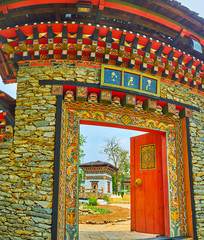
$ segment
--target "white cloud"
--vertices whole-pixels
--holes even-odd
[[[16,99],[17,85],[17,83],[4,84],[0,75],[0,90],[3,91],[8,94],[12,97]]]

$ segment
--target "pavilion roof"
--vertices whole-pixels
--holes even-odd
[[[6,120],[6,124],[10,125],[14,125],[14,116],[15,112],[16,100],[11,97],[11,96],[0,90],[0,118]]]
[[[72,21],[88,23],[97,23],[103,25],[109,25],[113,27],[125,28],[127,22],[126,30],[137,31],[137,26],[141,25],[146,28],[150,27],[153,24],[148,19],[148,15],[151,14],[155,15],[154,21],[161,16],[165,19],[172,21],[185,28],[190,29],[202,37],[204,37],[204,18],[200,17],[197,13],[182,5],[179,1],[171,0],[153,0],[149,1],[139,0],[126,0],[122,1],[110,0],[92,0],[93,10],[91,16],[84,18],[76,15],[76,6],[77,0],[50,0],[52,1],[44,0],[7,0],[5,1],[1,1],[0,6],[0,29],[4,29],[8,27],[14,27],[18,25],[30,24],[50,21]],[[101,17],[97,15],[98,9],[103,11]],[[139,15],[144,10],[146,14]],[[138,15],[136,19],[133,15]],[[171,30],[170,29],[166,29],[167,32]],[[70,14],[68,18],[67,14]]]
[[[105,162],[98,160],[99,161],[90,162],[82,164],[81,164],[78,166],[84,169],[85,168],[93,167],[92,168],[107,167],[108,167],[113,170],[117,171],[119,169],[115,167],[111,164],[107,162]]]

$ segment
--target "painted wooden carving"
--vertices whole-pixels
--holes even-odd
[[[74,101],[74,92],[71,90],[67,90],[65,94],[64,100],[70,101]]]
[[[98,97],[96,93],[94,92],[93,92],[89,94],[88,98],[88,102],[91,103],[98,103]]]
[[[145,93],[151,95],[159,96],[160,94],[160,82],[158,78],[157,77],[153,77],[150,75],[135,71],[113,66],[106,65],[102,65],[101,69],[101,85],[119,88],[135,91]]]
[[[140,159],[140,166],[141,170],[152,169],[154,169],[156,167],[155,150],[155,145],[153,144],[151,145],[141,146],[140,151],[141,151],[140,154],[141,158]]]

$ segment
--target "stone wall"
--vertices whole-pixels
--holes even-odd
[[[39,86],[39,80],[67,80],[91,83],[99,83],[100,75],[100,69],[94,68],[58,67],[59,66],[32,67],[24,66],[19,69],[17,80],[18,84],[15,117],[15,131],[13,143],[0,143],[0,233],[0,239],[20,239],[39,239],[51,239],[52,202],[53,196],[53,175],[54,159],[56,108],[56,96],[51,95],[51,85]]]
[[[69,81],[82,82],[99,84],[100,82],[100,78],[101,70],[98,68],[93,67],[93,66],[89,68],[83,68],[71,66],[50,66],[52,67],[44,66],[46,67],[41,67],[41,74],[39,74],[39,80],[50,80],[65,81]]]
[[[18,86],[16,106],[15,126],[15,130],[13,143],[8,143],[0,144],[0,239],[28,239],[51,239],[52,200],[53,190],[53,177],[56,112],[56,97],[51,95],[51,85],[39,86],[39,80],[59,80],[63,81],[67,80],[91,83],[99,83],[100,79],[100,70],[97,68],[82,68],[63,66],[27,67],[20,67],[18,74]],[[190,121],[191,146],[193,162],[195,200],[196,206],[196,215],[199,239],[204,239],[204,217],[203,213],[204,209],[204,161],[203,157],[204,147],[204,99],[179,87],[167,85],[163,83],[161,85],[161,96],[170,99],[195,106],[201,108],[201,113],[193,111],[193,117]]]
[[[190,127],[191,149],[192,154],[193,176],[194,185],[195,203],[196,212],[197,230],[199,239],[204,239],[204,170],[204,112],[204,97],[198,96],[186,90],[182,90],[181,87],[169,86],[165,84],[161,84],[161,97],[162,97],[176,101],[194,106],[199,108],[201,112],[193,111],[193,116],[190,120]]]
[[[56,97],[51,95],[51,86],[39,86],[39,79],[45,77],[41,68],[34,68],[22,67],[18,73],[18,84],[16,105],[15,118],[15,124],[13,146],[8,149],[2,149],[3,153],[3,159],[1,159],[1,171],[2,169],[0,188],[0,239],[51,239],[52,202],[53,173],[54,157],[56,105]]]

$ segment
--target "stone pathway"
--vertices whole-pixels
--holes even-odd
[[[92,225],[90,224],[80,224],[79,227],[79,240],[131,240],[147,238],[153,238],[157,236],[154,234],[147,234],[132,232],[130,232],[130,221],[126,221],[124,222],[120,222],[113,224],[101,224],[103,225],[97,224]]]
[[[129,221],[104,224],[79,224],[79,240],[135,240],[139,239],[148,240],[155,240],[155,238],[158,240],[174,240],[185,239],[185,237],[169,238],[164,236],[156,237],[159,235],[151,234],[140,233],[134,232],[130,232],[130,220],[127,220]],[[130,204],[112,204],[110,205],[122,207],[130,209]],[[191,238],[186,238],[186,240],[194,240]]]
[[[152,238],[153,237],[146,234],[139,233],[133,232],[122,231],[118,232],[117,231],[114,231],[110,232],[80,232],[79,236],[79,240],[131,240]]]
[[[79,240],[132,240],[141,239],[154,238],[158,235],[152,234],[147,234],[134,232],[130,232],[130,220],[127,221],[123,222],[122,222],[103,224],[79,224]],[[121,203],[115,204],[109,204],[111,205],[130,209],[130,204],[119,204]]]

